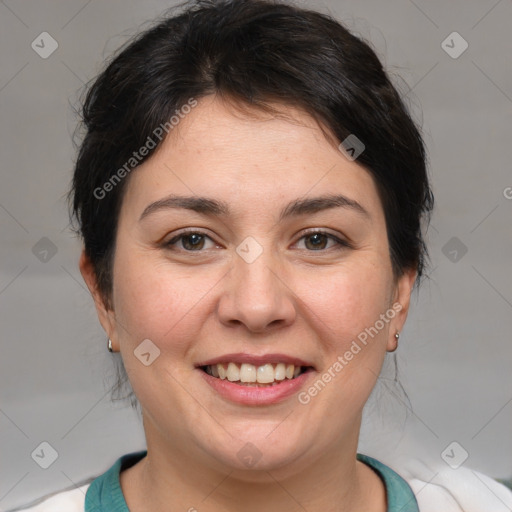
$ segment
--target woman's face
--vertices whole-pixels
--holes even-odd
[[[362,409],[376,381],[387,350],[395,349],[395,335],[405,320],[414,272],[393,278],[384,214],[373,180],[367,171],[328,143],[317,124],[303,112],[281,107],[297,121],[243,115],[212,97],[206,97],[178,124],[155,154],[131,174],[120,213],[114,262],[112,310],[106,311],[96,298],[101,322],[121,355],[132,385],[142,407],[148,448],[174,451],[213,467],[273,469],[298,466],[357,443]],[[294,372],[305,371],[293,379],[288,378]],[[82,257],[84,278],[88,274]]]

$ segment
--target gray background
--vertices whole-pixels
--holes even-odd
[[[5,0],[0,2],[0,146],[1,150],[0,213],[0,308],[2,355],[0,362],[0,407],[1,449],[0,508],[5,509],[103,472],[119,455],[144,448],[143,431],[135,411],[107,399],[113,367],[93,306],[77,267],[80,245],[70,234],[64,196],[70,180],[74,154],[71,137],[76,121],[72,108],[83,85],[99,71],[105,58],[144,22],[175,3],[161,0],[142,1],[100,0],[85,1]],[[416,299],[398,351],[401,379],[413,406],[404,431],[414,436],[416,450],[425,450],[442,465],[441,453],[454,439],[470,454],[466,466],[499,478],[512,477],[512,340],[512,274],[509,269],[512,255],[512,190],[512,71],[512,2],[508,0],[336,0],[298,3],[330,11],[352,30],[371,41],[394,78],[424,128],[437,207],[428,235],[433,269]],[[373,396],[360,448],[387,461],[386,448],[398,446],[407,410],[387,383],[384,372],[378,395]],[[30,455],[43,440],[49,442],[60,455],[53,465],[44,471]],[[52,55],[43,60],[30,46],[46,30],[60,45]],[[459,58],[451,58],[441,44],[455,30],[470,44]],[[447,40],[456,52],[461,45]]]

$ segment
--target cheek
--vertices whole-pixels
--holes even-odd
[[[333,271],[332,274],[314,278],[302,275],[295,285],[301,289],[299,296],[306,307],[305,311],[310,310],[310,318],[324,333],[323,338],[329,341],[333,348],[342,350],[361,333],[375,324],[381,314],[385,313],[390,306],[389,302],[390,292],[390,280],[388,274],[382,268],[369,264],[348,267],[341,270]]]
[[[326,426],[326,438],[339,436],[339,426],[351,421],[356,422],[359,414],[374,387],[382,366],[386,351],[386,343],[388,335],[388,324],[379,319],[389,311],[389,281],[383,273],[368,268],[364,272],[360,266],[357,272],[339,272],[328,279],[323,280],[322,286],[316,279],[316,287],[303,281],[302,297],[306,306],[304,310],[310,330],[320,339],[321,351],[324,355],[321,368],[318,375],[299,398],[301,404],[310,404],[309,414],[312,419],[316,413],[322,418],[327,408],[331,417],[331,424]]]
[[[170,271],[170,267],[160,261],[158,262],[146,254],[122,258],[116,261],[118,278],[114,278],[115,285],[114,304],[117,319],[121,327],[121,343],[133,351],[142,340],[149,339],[162,351],[171,356],[169,364],[178,363],[179,359],[172,356],[183,358],[204,322],[205,309],[208,305],[208,291],[213,289],[218,279],[216,275],[206,275],[195,270],[184,267],[178,271]]]

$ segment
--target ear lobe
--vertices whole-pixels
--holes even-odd
[[[106,306],[104,298],[99,289],[95,270],[91,262],[84,249],[83,248],[79,262],[79,268],[83,278],[93,298],[95,305],[99,321],[107,334],[110,338],[114,333],[114,327],[112,315],[113,315],[113,311]]]
[[[405,269],[403,274],[397,279],[393,303],[391,306],[396,310],[394,306],[395,304],[399,304],[400,308],[390,324],[389,337],[387,347],[388,351],[392,352],[397,349],[398,341],[395,335],[401,332],[405,323],[409,309],[412,291],[417,277],[417,273],[416,269]]]

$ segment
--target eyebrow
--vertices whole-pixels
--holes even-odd
[[[172,209],[187,209],[204,215],[217,216],[230,216],[230,210],[227,203],[206,197],[192,196],[181,196],[171,195],[148,205],[141,214],[139,221],[141,221],[149,215],[161,210]],[[313,214],[322,211],[335,208],[347,208],[369,219],[371,218],[369,212],[358,202],[343,195],[326,195],[312,198],[298,199],[291,202],[282,210],[279,217],[279,222],[287,218],[307,214]]]

